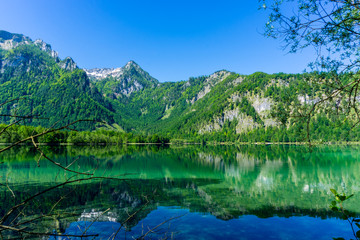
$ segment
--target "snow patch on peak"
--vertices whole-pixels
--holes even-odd
[[[84,69],[84,70],[91,79],[96,80],[100,80],[108,77],[119,78],[123,76],[125,71],[131,69],[129,68],[133,67],[137,70],[142,72],[143,74],[143,71],[138,64],[131,60],[132,61],[127,62],[127,63],[124,67],[114,68],[100,68],[88,69]]]
[[[95,68],[93,69],[84,69],[84,70],[86,73],[91,79],[100,80],[108,77],[112,77],[116,78],[122,76],[124,72],[124,69],[122,68]]]

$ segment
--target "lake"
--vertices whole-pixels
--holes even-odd
[[[149,239],[171,238],[178,239],[331,239],[335,237],[352,238],[351,226],[330,210],[329,205],[334,198],[330,191],[331,187],[348,194],[355,193],[354,197],[345,202],[345,208],[360,215],[360,146],[321,146],[314,148],[311,153],[306,146],[284,146],[280,145],[258,146],[158,146],[152,145],[136,146],[102,147],[43,147],[45,155],[63,166],[68,166],[73,171],[94,174],[92,179],[84,180],[91,176],[78,174],[64,170],[42,157],[39,162],[40,153],[30,147],[20,147],[0,154],[0,217],[4,216],[11,207],[40,192],[44,192],[17,209],[5,220],[5,224],[19,227],[26,227],[24,231],[43,232],[61,235],[99,235],[80,238],[76,237],[23,235],[30,239],[130,239],[142,237]],[[2,231],[5,239],[20,237],[20,234],[10,231]],[[70,182],[48,191],[46,190],[66,181]]]

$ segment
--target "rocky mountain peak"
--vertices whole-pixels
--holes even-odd
[[[69,71],[72,71],[76,69],[77,67],[78,69],[77,65],[71,57],[66,57],[63,61],[59,62],[59,65],[60,67]]]
[[[210,81],[214,79],[222,79],[222,80],[231,73],[232,72],[230,72],[226,70],[222,70],[218,71],[209,76],[208,81]]]
[[[30,38],[25,36],[21,34],[16,34],[12,33],[2,30],[0,30],[0,41],[3,42],[8,40],[12,40],[16,42],[28,41],[32,41],[31,40]]]
[[[107,84],[111,89],[104,90],[113,96],[117,98],[121,96],[130,96],[134,92],[139,91],[145,88],[151,88],[155,87],[160,83],[156,79],[150,76],[150,74],[143,70],[138,64],[133,61],[128,61],[123,67],[117,68],[102,68],[88,69],[84,69],[90,79],[95,82],[99,82],[102,87],[101,81],[110,82],[112,84]]]
[[[38,39],[34,41],[34,44],[39,47],[42,51],[46,52],[52,57],[56,59],[58,58],[58,53],[56,51],[52,50],[51,45],[46,43],[42,40],[40,39]]]
[[[24,44],[28,44],[32,43],[32,40],[28,37],[25,36],[21,34],[14,34],[6,31],[0,30],[0,48],[4,49],[5,50],[10,50],[17,47],[18,46]]]
[[[40,39],[38,39],[34,41],[30,38],[21,34],[17,34],[8,32],[3,30],[0,30],[0,48],[4,50],[10,50],[16,48],[21,45],[34,45],[38,47],[41,50],[45,52],[55,59],[56,62],[59,62],[61,60],[58,58],[58,54],[56,51],[52,50],[51,45],[47,43]]]
[[[129,68],[133,67],[137,69],[141,68],[135,61],[131,60],[128,62],[127,63],[124,67],[126,69],[131,69]]]
[[[125,64],[125,66],[117,68],[100,68],[88,69],[84,69],[90,79],[96,81],[111,77],[120,81],[121,81],[125,78],[129,78],[130,76],[134,74],[134,72],[133,71],[130,75],[130,70],[135,69],[137,74],[142,76],[147,79],[151,80],[151,82],[157,82],[157,80],[153,78],[145,71],[135,62],[131,60]]]

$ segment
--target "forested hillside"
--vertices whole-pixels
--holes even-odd
[[[4,115],[31,116],[37,116],[26,120],[26,124],[37,125],[50,126],[55,123],[63,124],[80,119],[90,119],[98,121],[103,121],[113,125],[115,113],[110,103],[101,95],[96,87],[90,83],[89,79],[84,71],[76,67],[76,65],[69,57],[62,61],[48,48],[44,48],[38,41],[32,42],[29,38],[25,41],[18,40],[17,35],[12,35],[4,31],[0,31],[0,78],[0,102],[3,103],[10,100],[20,98],[20,100],[6,104],[0,109],[0,113]],[[74,126],[81,130],[93,129],[97,123],[93,122],[84,122]],[[7,122],[15,118],[3,117],[2,121]]]
[[[268,74],[259,72],[249,75],[242,75],[224,70],[216,72],[208,76],[192,77],[185,81],[160,83],[132,60],[123,67],[114,69],[97,69],[81,70],[71,58],[61,60],[49,45],[39,40],[34,41],[22,35],[0,31],[0,103],[19,98],[19,101],[10,102],[0,107],[1,122],[8,123],[17,119],[10,116],[39,116],[27,119],[22,124],[48,127],[55,123],[63,124],[80,119],[90,119],[95,121],[81,123],[75,127],[81,130],[93,130],[100,128],[130,132],[144,135],[155,134],[172,139],[185,139],[197,141],[286,142],[305,141],[309,138],[320,141],[356,141],[360,139],[360,131],[356,124],[355,112],[345,112],[346,99],[335,98],[312,113],[311,109],[314,104],[320,105],[324,93],[328,90],[321,84],[321,79],[329,79],[332,75],[316,73],[294,74]],[[307,135],[310,129],[311,136]]]
[[[247,76],[225,71],[220,71],[208,76],[203,76],[176,83],[163,83],[154,88],[147,88],[134,93],[129,97],[113,100],[115,106],[127,115],[127,126],[132,130],[148,133],[164,134],[173,139],[180,138],[192,139],[197,141],[286,142],[300,142],[307,141],[309,136],[312,140],[323,141],[354,141],[360,138],[359,128],[354,125],[357,121],[355,112],[345,112],[347,103],[346,99],[333,99],[331,104],[326,103],[318,110],[310,113],[310,110],[315,103],[321,105],[322,93],[327,90],[320,84],[322,79],[332,77],[327,74],[310,73],[304,74],[267,74],[259,72]]]

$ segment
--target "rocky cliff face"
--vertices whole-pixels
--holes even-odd
[[[231,74],[230,72],[223,70],[221,71],[215,72],[215,73],[206,78],[206,79],[202,88],[195,97],[192,98],[189,102],[192,104],[197,101],[201,99],[207,95],[211,90],[211,89],[219,83],[223,81],[225,78]]]
[[[262,97],[259,95],[253,95],[255,96],[250,96],[249,98],[252,104],[252,105],[264,122],[264,126],[266,127],[271,126],[276,126],[280,124],[274,119],[270,116],[270,114],[272,107],[275,103],[271,98],[267,97]]]
[[[224,126],[226,121],[232,122],[237,120],[237,124],[235,130],[236,130],[236,134],[247,132],[257,127],[259,127],[259,124],[254,121],[253,118],[245,114],[240,112],[238,108],[233,110],[226,110],[219,116],[214,116],[214,118],[209,122],[203,124],[199,129],[199,133],[201,134],[210,133],[214,131],[220,131],[222,130]]]
[[[64,69],[70,71],[72,71],[76,69],[77,67],[78,69],[77,65],[72,58],[68,57],[66,57],[63,61],[59,62],[59,66]]]
[[[51,45],[46,43],[43,41],[39,39],[37,40],[35,40],[34,44],[37,46],[43,51],[47,53],[52,57],[58,61],[59,61],[58,54],[56,51],[52,50]]]
[[[20,45],[27,44],[31,44],[32,42],[32,40],[28,37],[25,36],[21,34],[16,34],[10,33],[6,31],[0,30],[0,48],[6,50],[10,50],[15,48]]]
[[[67,57],[63,60],[60,59],[57,52],[52,49],[51,45],[47,43],[40,39],[34,41],[30,38],[21,34],[15,34],[0,30],[0,49],[7,51],[15,49],[20,46],[28,45],[31,46],[35,46],[39,49],[47,54],[62,68],[67,70],[72,71],[78,67],[71,57]],[[19,60],[27,57],[24,56],[19,56]],[[1,65],[4,67],[6,63],[2,63]],[[11,64],[15,64],[14,62]],[[17,61],[20,62],[22,61]]]

